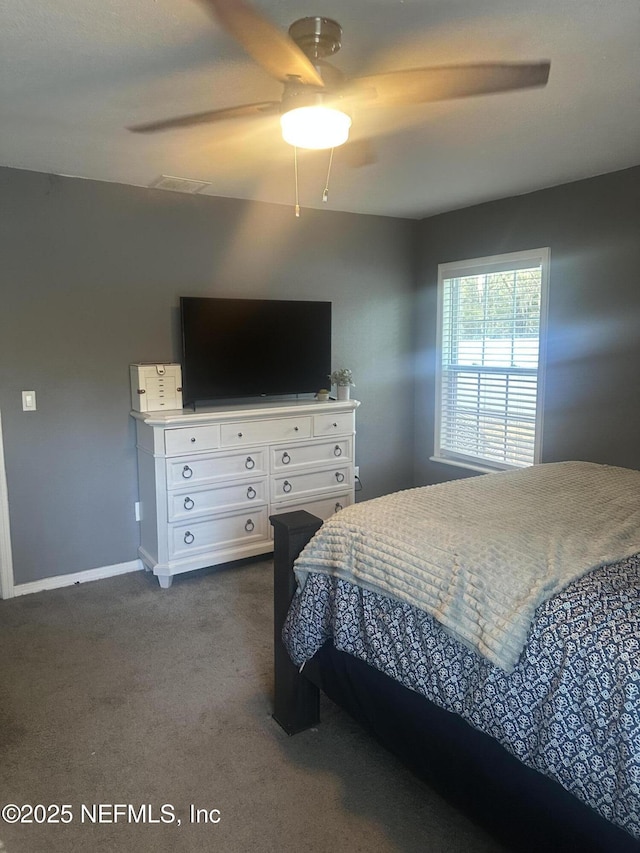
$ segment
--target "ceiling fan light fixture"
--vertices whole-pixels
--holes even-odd
[[[349,133],[352,122],[351,117],[346,113],[334,108],[314,105],[294,108],[282,114],[280,119],[283,139],[290,145],[301,148],[314,149],[325,149],[338,147],[348,141]]]

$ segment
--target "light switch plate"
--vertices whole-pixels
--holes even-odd
[[[35,391],[22,391],[22,405],[23,411],[36,411],[36,396]]]

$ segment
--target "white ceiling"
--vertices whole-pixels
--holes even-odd
[[[350,76],[384,70],[466,62],[551,60],[548,87],[402,108],[368,108],[355,115],[351,138],[374,137],[378,161],[362,168],[348,168],[336,149],[330,181],[328,209],[416,218],[640,164],[640,3],[636,0],[262,0],[255,0],[256,8],[284,31],[296,18],[316,14],[337,19],[343,27],[343,48],[331,61]],[[280,139],[277,118],[246,119],[142,136],[126,130],[129,125],[177,115],[281,97],[281,85],[254,63],[195,0],[3,0],[0,9],[0,165],[142,186],[150,185],[163,174],[209,182],[206,194],[292,204],[294,197],[293,150]],[[299,153],[300,205],[321,208],[329,153]]]

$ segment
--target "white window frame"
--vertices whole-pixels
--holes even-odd
[[[541,456],[543,424],[544,375],[546,352],[550,254],[550,248],[542,248],[440,264],[438,270],[437,329],[436,358],[436,391],[434,447],[433,461],[461,467],[481,472],[512,469],[523,466],[490,460],[483,457],[466,454],[456,450],[442,446],[443,348],[444,285],[445,280],[508,270],[524,269],[539,265],[541,269],[541,278],[538,363],[536,373],[536,392],[535,429],[532,464],[539,464]]]

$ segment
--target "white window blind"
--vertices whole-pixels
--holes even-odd
[[[538,462],[541,435],[542,357],[545,327],[549,249],[542,249],[440,265],[438,287],[438,354],[435,453],[436,459],[486,470],[522,467]]]

